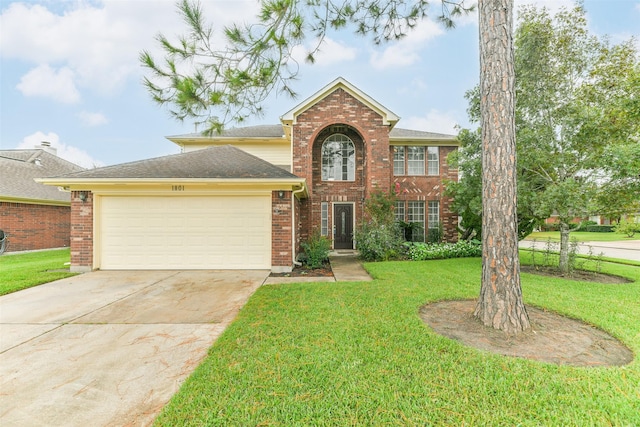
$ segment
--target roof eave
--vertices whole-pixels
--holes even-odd
[[[457,139],[445,137],[441,138],[435,137],[390,137],[389,141],[391,145],[432,145],[447,146],[460,146],[460,143]]]
[[[27,204],[43,205],[52,206],[64,206],[62,207],[70,206],[71,202],[67,201],[47,199],[29,198],[8,196],[4,195],[0,195],[0,202]]]
[[[123,186],[148,186],[174,184],[178,183],[183,184],[205,185],[210,184],[233,185],[241,185],[246,186],[259,184],[266,185],[279,186],[306,187],[306,179],[296,177],[284,178],[71,178],[59,177],[57,178],[40,178],[35,180],[45,185],[56,186],[78,190],[118,185]]]

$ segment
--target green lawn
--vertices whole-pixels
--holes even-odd
[[[620,233],[610,232],[605,233],[603,232],[591,232],[578,231],[569,233],[570,239],[574,239],[580,242],[587,242],[591,241],[596,242],[620,241],[631,240],[640,240],[640,236],[636,235],[634,238],[630,238],[625,235]],[[560,232],[556,231],[557,232],[534,232],[525,238],[525,240],[530,240],[547,241],[548,239],[559,242],[560,240]]]
[[[316,283],[263,286],[254,294],[235,321],[216,342],[205,359],[155,421],[157,426],[215,426],[222,425],[301,426],[400,425],[405,426],[448,425],[512,425],[529,426],[552,425],[640,425],[640,363],[637,359],[628,366],[611,368],[578,368],[505,357],[482,352],[435,334],[418,317],[418,308],[427,302],[445,299],[476,298],[480,289],[481,259],[456,259],[439,261],[371,263],[365,266],[377,280],[365,283]],[[640,267],[605,265],[607,271],[635,279],[635,283],[624,285],[604,285],[522,274],[525,302],[584,320],[606,330],[626,343],[638,356],[640,348]]]
[[[6,253],[0,256],[0,295],[2,295],[74,275],[74,273],[64,272],[52,272],[47,270],[68,269],[68,266],[64,265],[70,261],[70,253],[69,249],[62,249],[58,250],[53,250],[14,254]]]

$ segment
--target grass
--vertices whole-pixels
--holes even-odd
[[[637,359],[628,366],[611,368],[578,368],[504,357],[482,352],[436,334],[418,318],[418,308],[427,302],[445,299],[476,298],[480,287],[481,259],[454,259],[437,261],[372,263],[365,266],[376,279],[365,283],[315,283],[263,286],[255,293],[234,321],[209,351],[209,355],[186,382],[156,420],[156,426],[204,426],[231,425],[278,426],[309,425],[326,426],[373,425],[515,425],[526,426],[553,425],[640,425],[640,363]],[[636,280],[629,285],[604,285],[522,274],[523,291],[526,303],[542,307],[597,325],[623,341],[638,355],[640,348],[640,267],[605,264],[604,270]]]
[[[596,232],[572,231],[569,235],[571,240],[575,239],[579,242],[608,242],[615,241],[638,240],[640,237],[636,236],[633,238],[629,238],[624,234],[612,232]],[[534,232],[525,238],[525,240],[547,241],[549,239],[556,242],[560,241],[560,231],[551,232]]]
[[[60,249],[16,254],[6,253],[0,256],[0,295],[6,294],[42,284],[74,275],[76,273],[48,271],[69,268],[64,264],[70,261],[70,249]]]

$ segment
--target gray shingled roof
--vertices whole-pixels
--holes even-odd
[[[42,149],[22,149],[18,150],[0,150],[0,198],[13,198],[28,199],[36,201],[70,202],[70,194],[59,190],[55,187],[48,186],[35,182],[34,179],[55,176],[83,170],[83,168],[56,156]]]
[[[414,130],[398,128],[396,127],[391,130],[390,135],[391,138],[403,138],[432,139],[445,140],[449,139],[454,140],[458,137],[454,135]]]
[[[191,152],[171,155],[83,171],[62,176],[55,178],[84,179],[216,179],[280,179],[299,178],[283,169],[232,146],[231,145],[212,147]]]
[[[284,137],[283,125],[279,124],[274,125],[260,125],[225,129],[219,134],[214,134],[211,138],[280,138]],[[193,139],[209,139],[209,137],[205,136],[201,133],[196,132],[188,134],[169,136],[168,139],[178,138],[179,139],[186,139],[184,138]]]
[[[221,138],[276,138],[283,137],[283,128],[280,123],[275,125],[264,125],[225,129],[220,135],[214,135],[212,139]],[[394,127],[389,134],[392,139],[399,138],[426,139],[448,139],[455,140],[457,136],[453,135],[405,129]],[[170,139],[209,139],[200,133],[190,133],[192,134],[176,135],[168,137]]]

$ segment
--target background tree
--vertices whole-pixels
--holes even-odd
[[[482,163],[481,128],[475,130],[461,129],[458,135],[459,148],[446,159],[458,170],[461,178],[457,181],[446,181],[446,194],[453,197],[452,209],[461,217],[459,229],[460,237],[466,240],[474,238],[480,240],[482,233]],[[533,178],[522,168],[518,166],[517,171],[518,199],[517,213],[518,223],[518,239],[522,240],[532,232],[535,227],[545,219],[536,215],[533,200],[534,191],[541,184]],[[476,124],[480,124],[480,106],[479,87],[469,90],[465,95],[469,103],[468,113],[470,122]],[[518,141],[516,137],[516,146],[518,146]]]
[[[637,66],[637,53],[632,42],[611,46],[607,39],[600,39],[588,33],[585,9],[580,4],[572,9],[561,9],[553,18],[546,9],[527,6],[520,10],[520,24],[516,32],[515,60],[517,73],[517,123],[522,166],[526,172],[540,181],[541,185],[535,195],[538,215],[547,217],[557,215],[561,235],[560,258],[560,271],[568,272],[568,262],[570,223],[576,218],[582,218],[593,212],[598,194],[621,183],[611,169],[612,153],[621,145],[638,138],[637,113],[629,108],[631,102],[637,105],[640,88],[632,72]]]
[[[152,73],[144,81],[153,98],[160,104],[170,106],[171,113],[178,119],[188,118],[205,125],[205,134],[219,131],[226,122],[242,122],[246,117],[261,113],[261,104],[272,90],[279,90],[294,96],[290,83],[297,71],[291,57],[292,48],[310,34],[322,40],[329,29],[342,29],[351,23],[359,34],[372,36],[374,43],[401,38],[427,15],[427,0],[348,0],[342,1],[320,0],[263,0],[257,24],[225,28],[226,45],[222,48],[214,48],[212,28],[206,24],[199,3],[182,0],[178,9],[191,31],[174,45],[163,35],[157,36],[166,56],[160,64],[146,51],[141,54],[141,61]],[[515,135],[513,103],[514,99],[513,40],[512,34],[513,0],[487,0],[480,2],[479,15],[480,28],[481,108],[483,127],[483,179],[485,191],[483,195],[483,241],[483,265],[482,286],[476,314],[486,324],[513,333],[529,327],[520,288],[516,217]],[[441,7],[438,19],[448,26],[453,26],[453,19],[468,9],[463,0],[440,0]],[[307,59],[312,62],[315,51],[310,51]]]
[[[554,213],[558,215],[561,232],[561,269],[568,269],[569,223],[593,213],[615,218],[637,211],[640,200],[640,137],[640,84],[638,56],[632,40],[612,47],[605,37],[601,40],[588,34],[584,9],[580,5],[570,10],[564,9],[552,18],[547,10],[528,6],[519,11],[519,24],[516,31],[515,64],[517,95],[516,109],[518,165],[518,207],[519,233],[522,238],[531,231],[532,226]],[[461,183],[449,187],[455,194],[455,205],[463,216],[467,214],[465,206],[474,207],[480,194],[480,188],[474,173],[467,175],[467,170],[477,168],[479,149],[475,144],[464,145],[471,131],[463,131],[460,138],[463,144],[458,158],[462,173]],[[476,123],[479,101],[476,89],[468,92],[470,120]]]

